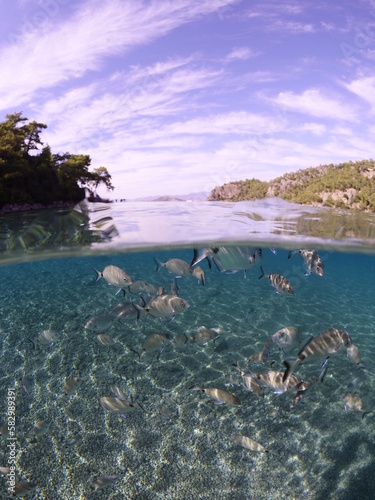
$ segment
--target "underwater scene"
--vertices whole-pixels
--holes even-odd
[[[240,217],[237,206],[231,216],[221,218],[217,207],[216,216],[226,237],[221,240],[208,223],[199,227],[186,223],[180,233],[176,224],[167,228],[171,235],[162,245],[163,232],[153,225],[160,241],[130,237],[128,228],[139,226],[126,203],[88,223],[76,212],[66,226],[43,212],[37,215],[13,214],[2,217],[0,284],[0,498],[23,497],[31,499],[301,499],[373,499],[375,460],[375,318],[374,295],[375,263],[372,235],[374,219],[367,215],[364,224],[351,225],[335,211],[334,220],[319,241],[315,223],[327,217],[327,211],[309,213],[310,223],[297,233],[298,222],[288,221],[286,230],[276,218],[269,218],[264,207]],[[335,247],[333,239],[348,227],[351,233]],[[248,224],[256,224],[256,234],[244,231]],[[139,218],[156,208],[150,203]],[[230,224],[241,217],[238,231]],[[365,228],[366,234],[354,232],[357,227]],[[165,210],[177,214],[170,204]]]

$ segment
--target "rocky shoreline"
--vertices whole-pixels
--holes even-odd
[[[29,203],[25,204],[8,204],[4,206],[0,209],[0,215],[16,212],[26,211],[30,211],[48,209],[68,208],[72,208],[77,204],[73,202],[69,202],[57,201],[55,203],[49,204],[36,203],[30,204]]]

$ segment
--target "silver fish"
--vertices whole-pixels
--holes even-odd
[[[10,470],[10,468],[9,467],[5,467],[1,466],[0,469],[0,474],[5,475],[9,474]]]
[[[47,420],[42,420],[38,422],[37,422],[33,429],[33,432],[35,436],[39,438],[40,437],[44,435],[48,432],[50,426],[50,422]]]
[[[241,370],[237,363],[236,365],[234,365],[239,372],[241,376],[242,380],[242,385],[248,390],[256,394],[261,398],[265,397],[264,396],[264,393],[260,384],[255,379],[253,374],[249,372],[245,372]]]
[[[261,354],[260,359],[263,364],[268,360],[269,352],[273,344],[276,343],[283,353],[283,355],[294,350],[294,349],[300,345],[301,341],[301,334],[297,328],[292,326],[288,326],[283,328],[279,330],[274,334],[268,338],[264,346]]]
[[[299,250],[289,251],[288,259],[297,253],[300,254],[307,268],[307,272],[306,275],[313,273],[319,276],[324,276],[324,267],[323,263],[316,250],[301,249]]]
[[[192,275],[193,276],[198,280],[198,283],[202,283],[203,286],[205,286],[206,278],[204,271],[198,266],[197,266],[193,268]]]
[[[66,379],[65,385],[64,388],[64,393],[66,396],[71,395],[75,392],[77,388],[80,381],[80,379],[77,375],[77,377]]]
[[[167,261],[163,263],[154,257],[154,260],[156,264],[156,272],[160,271],[160,269],[165,268],[170,273],[178,277],[187,276],[191,276],[193,271],[192,267],[185,261],[181,259],[174,258]]]
[[[38,337],[38,342],[42,345],[47,345],[52,346],[55,341],[59,340],[60,336],[57,332],[55,332],[50,329],[46,330],[44,330]]]
[[[335,328],[330,328],[319,334],[317,338],[312,338],[300,351],[296,360],[291,363],[285,360],[284,361],[286,368],[283,379],[285,381],[295,369],[297,365],[307,360],[312,360],[322,358],[327,358],[331,355],[335,354],[341,350],[350,346],[352,342],[349,334],[343,330]]]
[[[207,343],[211,341],[215,341],[220,336],[219,331],[222,329],[218,329],[212,328],[213,329],[208,329],[204,326],[200,326],[196,328],[197,332],[197,333],[190,337],[189,341],[193,341],[200,345],[206,345]]]
[[[109,346],[113,346],[118,343],[118,340],[106,334],[100,334],[96,336],[94,340],[97,345],[108,347]]]
[[[18,498],[27,496],[28,494],[32,492],[36,489],[36,485],[34,483],[25,481],[22,481],[15,484],[14,489],[13,497],[18,497]]]
[[[149,313],[152,317],[159,318],[173,318],[177,314],[185,312],[190,305],[187,301],[175,295],[170,295],[166,294],[164,290],[162,291],[160,290],[158,295],[152,298],[148,303],[144,303],[143,307],[135,304],[135,306],[139,312],[144,312],[147,316]]]
[[[116,318],[114,315],[110,314],[105,314],[107,315],[98,315],[91,318],[86,324],[84,328],[95,333],[99,333],[107,331],[112,325]]]
[[[171,343],[176,349],[180,349],[185,348],[189,340],[189,338],[184,334],[182,335],[178,335],[171,339]]]
[[[117,481],[121,479],[121,477],[117,475],[110,476],[104,475],[106,476],[99,477],[95,480],[93,484],[94,488],[94,492],[112,484]]]
[[[158,351],[158,357],[160,356],[169,340],[167,335],[157,333],[149,335],[142,346],[142,353],[147,355],[152,354]]]
[[[226,391],[220,389],[214,388],[205,388],[194,385],[189,390],[199,390],[205,393],[209,397],[213,399],[217,405],[226,404],[224,403],[235,405],[241,405],[240,401],[237,397],[230,393]]]
[[[138,312],[133,303],[134,302],[126,301],[118,304],[111,309],[109,313],[110,316],[114,316],[118,318],[119,319],[127,319],[136,318],[138,313]]]
[[[232,434],[230,437],[231,441],[232,441],[251,451],[262,452],[268,453],[270,451],[267,449],[247,436],[241,435]]]
[[[120,292],[122,288],[132,284],[133,282],[131,278],[125,271],[118,267],[113,265],[109,265],[104,268],[101,272],[95,269],[96,273],[97,273],[97,277],[96,282],[102,278],[110,285],[114,286],[118,289],[116,294]]]
[[[259,279],[266,277],[270,280],[271,284],[276,290],[277,293],[289,295],[294,295],[294,291],[291,285],[286,278],[279,274],[266,274],[264,271],[262,266],[260,267],[261,271],[261,276],[260,274]]]
[[[125,414],[133,411],[142,407],[139,404],[139,403],[131,401],[125,401],[116,397],[102,397],[99,401],[100,406],[109,411],[113,413]]]
[[[275,394],[281,394],[293,388],[298,386],[302,381],[298,378],[292,375],[288,377],[287,381],[283,381],[283,372],[277,371],[270,371],[263,373],[257,373],[252,375],[262,386],[267,387],[273,389]]]
[[[373,410],[363,410],[363,404],[361,398],[357,394],[351,393],[344,393],[342,396],[343,401],[345,406],[345,411],[348,411],[348,409],[354,411],[358,412],[362,414],[362,419],[363,419],[365,415],[371,412]]]
[[[301,332],[296,327],[292,326],[288,326],[279,330],[272,336],[272,340],[279,346],[279,348],[286,352],[290,352],[300,345],[301,341]]]
[[[251,355],[247,358],[245,360],[246,363],[254,364],[258,365],[266,363],[266,362],[268,358],[269,350],[269,346],[265,345],[265,347],[267,346],[265,353],[263,351],[255,353]],[[271,343],[272,345],[272,340]]]
[[[215,247],[200,249],[194,249],[194,255],[191,266],[193,266],[205,258],[207,259],[211,268],[211,260],[212,260],[220,272],[235,272],[243,270],[246,277],[246,270],[252,267],[261,261],[263,256],[261,248],[243,247],[227,247]]]
[[[132,399],[127,396],[121,388],[115,385],[111,385],[111,390],[116,397],[121,400],[124,401],[132,402]]]
[[[139,294],[144,293],[148,295],[155,295],[157,292],[158,287],[147,282],[142,280],[137,280],[132,283],[132,284],[128,286],[128,291],[132,294]]]
[[[358,347],[353,344],[351,344],[347,349],[347,356],[350,361],[358,366],[360,366],[361,359],[360,352],[358,348]]]

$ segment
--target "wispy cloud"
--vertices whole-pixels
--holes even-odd
[[[345,104],[344,100],[342,100],[324,95],[320,89],[309,89],[300,94],[289,91],[279,93],[277,97],[271,100],[276,104],[282,107],[286,110],[321,118],[336,119],[348,121],[351,120],[357,120],[357,114],[353,106]]]
[[[261,53],[259,52],[255,52],[249,48],[247,47],[239,47],[235,48],[227,55],[226,60],[228,62],[236,60],[246,60],[250,58],[256,57]]]
[[[373,112],[375,109],[375,77],[371,76],[369,77],[365,77],[354,80],[348,84],[344,85],[346,89],[353,93],[360,98],[371,105]]]
[[[82,6],[67,20],[43,30],[36,29],[24,36],[16,43],[6,46],[0,53],[0,94],[4,96],[2,107],[6,108],[30,101],[34,93],[39,89],[47,89],[71,79],[77,79],[91,71],[97,71],[104,63],[104,58],[110,55],[123,54],[136,45],[143,45],[200,16],[214,11],[224,6],[232,4],[234,0],[216,0],[212,2],[208,0],[177,0],[173,2],[159,2],[155,0],[150,2],[131,0],[124,3],[117,0],[109,0],[105,2],[88,2]]]
[[[311,34],[317,32],[317,27],[313,24],[294,21],[280,20],[268,24],[267,29],[268,31],[272,31],[297,35],[298,34]]]

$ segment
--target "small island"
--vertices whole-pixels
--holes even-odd
[[[254,179],[230,182],[212,190],[206,201],[238,201],[262,199],[268,197],[279,197],[291,202],[315,206],[323,206],[339,208],[353,209],[371,212],[375,212],[375,161],[370,159],[354,162],[350,161],[336,165],[323,165],[313,168],[302,169],[292,173],[288,173],[268,182]]]
[[[63,153],[53,154],[49,146],[43,144],[40,137],[42,130],[48,128],[45,124],[34,121],[30,122],[19,112],[6,115],[6,120],[0,123],[0,211],[4,212],[18,210],[25,210],[34,208],[66,206],[73,205],[85,198],[88,192],[88,197],[97,200],[96,189],[102,182],[108,189],[113,190],[110,175],[105,167],[101,166],[89,171],[91,160],[90,155]]]

